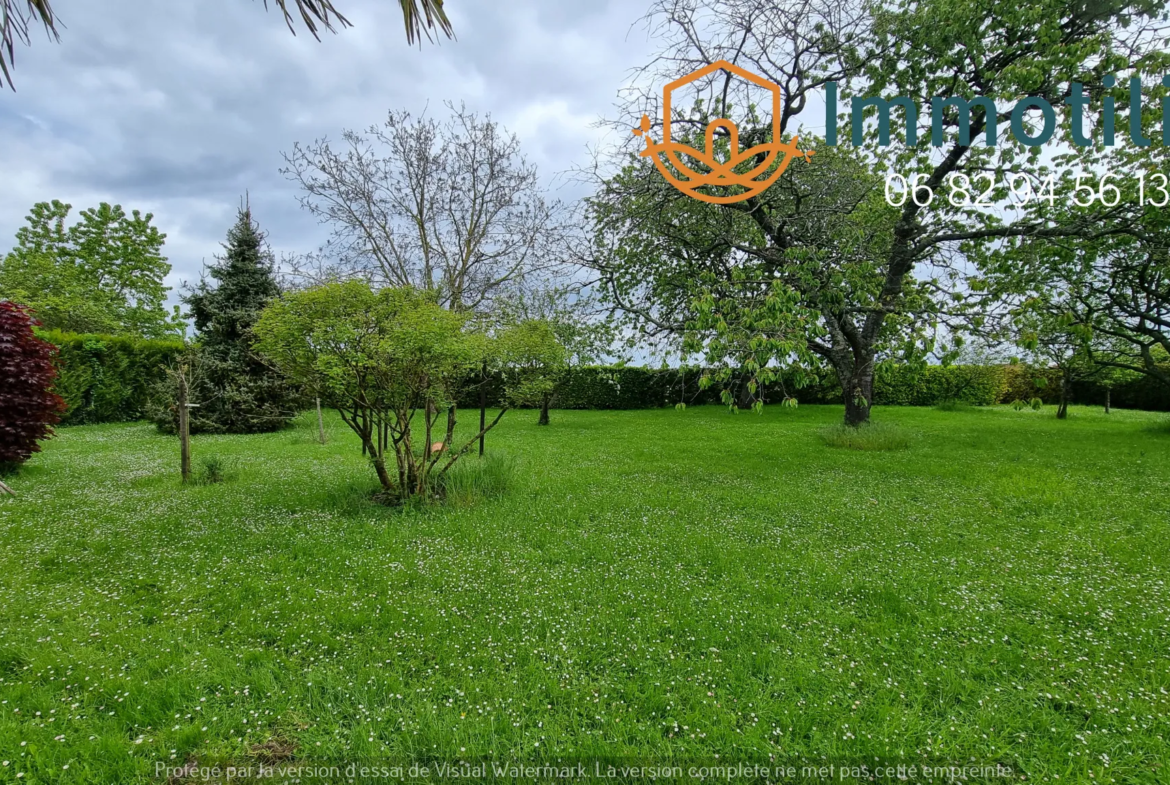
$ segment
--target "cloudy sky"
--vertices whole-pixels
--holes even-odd
[[[71,203],[76,211],[105,201],[154,213],[156,225],[168,235],[166,252],[173,267],[169,286],[198,276],[202,262],[217,252],[244,190],[278,253],[314,250],[328,235],[297,203],[297,189],[279,173],[283,153],[294,145],[380,122],[390,108],[444,113],[443,101],[465,102],[472,110],[487,112],[520,137],[525,153],[561,198],[577,197],[581,187],[556,175],[589,160],[588,148],[606,135],[595,123],[613,115],[618,89],[629,80],[631,68],[646,63],[653,46],[639,20],[647,6],[638,0],[450,0],[446,5],[458,39],[407,47],[398,3],[393,0],[337,0],[336,5],[355,26],[315,40],[301,27],[294,38],[276,9],[265,11],[261,0],[102,0],[53,0],[64,27],[59,45],[37,34],[31,46],[16,49],[15,90],[0,93],[0,253],[6,251],[33,203],[56,198]]]

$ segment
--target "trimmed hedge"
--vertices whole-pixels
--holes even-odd
[[[973,366],[927,366],[919,368],[904,366],[879,368],[875,376],[874,391],[874,403],[880,405],[930,406],[945,401],[959,401],[974,405],[992,405],[999,402],[1006,385],[1007,370],[1005,366]]]
[[[917,368],[906,366],[882,366],[877,373],[874,386],[875,405],[933,406],[946,401],[958,401],[974,405],[991,405],[1040,397],[1047,405],[1058,401],[1061,378],[1056,370],[1039,371],[1018,365],[966,366],[927,366]],[[570,368],[554,399],[555,408],[608,410],[654,408],[682,403],[693,405],[721,403],[719,388],[699,389],[700,368],[657,369],[629,366],[595,366]],[[1111,396],[1113,407],[1170,411],[1170,389],[1142,376],[1114,387]],[[764,393],[765,402],[779,402],[785,390],[804,404],[840,404],[843,398],[835,376],[830,373],[815,383],[798,389],[790,382],[766,386]],[[1073,386],[1072,401],[1088,405],[1104,405],[1105,389],[1094,383],[1081,383]],[[498,406],[503,398],[499,378],[492,378],[487,385],[488,406]],[[479,388],[469,388],[457,402],[461,408],[478,408]],[[1035,380],[1042,376],[1047,383],[1037,387]]]
[[[177,339],[143,339],[134,337],[65,333],[58,331],[39,331],[39,336],[59,347],[56,362],[59,375],[53,390],[65,399],[67,407],[61,424],[82,424],[131,421],[144,418],[150,390],[163,377],[165,370],[185,348],[183,342]]]

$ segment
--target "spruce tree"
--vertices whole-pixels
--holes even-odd
[[[295,414],[301,402],[293,389],[281,375],[264,364],[251,349],[251,329],[265,305],[280,293],[275,274],[275,259],[264,234],[253,217],[246,203],[239,210],[237,221],[228,233],[223,254],[207,267],[200,281],[183,296],[199,338],[194,353],[191,401],[199,405],[191,410],[191,431],[209,433],[251,433],[271,431],[284,427]],[[175,412],[168,412],[160,426],[170,428]]]

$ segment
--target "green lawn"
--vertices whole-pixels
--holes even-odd
[[[489,449],[511,453],[521,470],[510,493],[465,507],[381,508],[365,501],[374,479],[348,430],[331,419],[329,445],[315,444],[315,422],[269,436],[194,438],[194,455],[223,457],[235,475],[222,485],[179,486],[176,441],[142,424],[66,428],[9,483],[20,496],[0,502],[0,782],[148,782],[158,762],[244,762],[291,754],[299,762],[576,761],[600,756],[650,762],[1000,762],[1033,781],[1170,782],[1170,429],[1164,415],[1074,408],[1067,422],[1033,411],[878,408],[874,416],[911,434],[910,447],[896,452],[862,452],[826,446],[819,431],[842,416],[839,406],[734,415],[715,407],[637,412],[553,412],[553,425],[538,429],[535,412],[511,412],[489,437]]]

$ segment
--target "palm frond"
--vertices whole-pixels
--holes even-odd
[[[14,64],[14,48],[17,40],[26,45],[30,44],[29,25],[39,21],[51,38],[59,41],[58,27],[64,27],[52,9],[49,0],[0,0],[0,89],[6,84],[15,91],[10,71]],[[319,41],[319,27],[332,32],[337,26],[350,28],[351,24],[336,8],[330,0],[273,0],[283,14],[290,31],[296,34],[294,11],[298,14],[310,33]],[[399,0],[404,20],[408,44],[412,44],[424,35],[432,42],[431,30],[437,29],[449,38],[453,37],[453,28],[443,8],[443,0]],[[269,0],[263,0],[266,10]]]
[[[428,41],[433,41],[430,31],[437,28],[449,38],[453,36],[453,28],[443,8],[443,0],[399,0],[404,20],[408,44],[412,44],[426,34]],[[326,30],[334,31],[334,23],[344,28],[353,25],[336,9],[331,0],[293,0],[295,7],[310,33],[319,40],[318,23]],[[289,29],[295,34],[294,17],[288,6],[290,0],[273,0],[283,13]],[[263,0],[267,9],[268,0]]]
[[[334,22],[343,27],[351,26],[350,22],[335,8],[330,0],[294,0],[296,8],[310,33],[319,41],[317,25],[318,21],[327,31],[334,31]],[[280,8],[290,31],[295,35],[294,18],[288,7],[288,0],[275,0],[276,5]],[[268,9],[268,0],[264,0],[264,7]]]
[[[0,0],[0,89],[7,83],[10,88],[15,89],[9,69],[14,65],[14,44],[18,40],[26,45],[30,43],[29,32],[30,22],[40,21],[53,39],[59,40],[57,27],[59,23],[50,5],[49,0]]]
[[[449,38],[453,38],[453,28],[443,8],[443,0],[399,0],[405,23],[408,44],[413,44],[416,39],[421,40],[421,34],[425,34],[429,42],[433,40],[430,34],[430,30],[437,28]],[[425,27],[421,24],[425,17]]]

